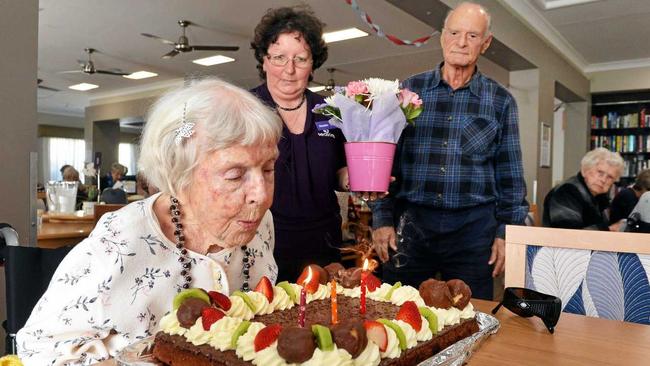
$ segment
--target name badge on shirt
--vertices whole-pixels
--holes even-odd
[[[325,120],[321,121],[316,121],[316,126],[318,131],[323,131],[332,129],[336,128],[336,127],[330,124],[328,120]]]

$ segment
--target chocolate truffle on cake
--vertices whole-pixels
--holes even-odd
[[[433,279],[428,279],[419,285],[419,292],[420,296],[424,301],[426,305],[442,309],[448,309],[453,305],[451,293],[446,282]]]
[[[330,328],[331,329],[332,337],[337,347],[344,349],[352,355],[352,359],[358,357],[367,345],[368,341],[366,330],[361,320],[346,320],[341,322],[340,322]]]
[[[470,287],[466,283],[458,279],[454,279],[447,281],[447,286],[449,289],[451,294],[453,306],[461,310],[465,308],[468,304],[470,300],[472,293]]]
[[[303,363],[311,358],[316,347],[316,343],[312,332],[310,329],[297,327],[284,327],[279,335],[277,349],[280,356],[289,363]]]
[[[338,282],[340,282],[340,273],[341,271],[345,271],[345,268],[341,263],[337,262],[333,262],[324,267],[325,271],[328,273],[330,280],[334,279]]]

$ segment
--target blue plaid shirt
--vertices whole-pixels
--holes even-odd
[[[390,195],[372,204],[374,228],[394,225],[393,209],[396,199],[437,209],[452,210],[465,209],[491,203],[496,204],[497,236],[503,238],[506,224],[522,224],[528,211],[518,128],[518,114],[515,100],[505,88],[476,71],[467,86],[454,90],[441,78],[441,63],[436,69],[416,75],[404,81],[403,86],[419,94],[424,103],[422,113],[415,121],[415,126],[410,125],[403,131],[396,153],[392,174],[398,179],[390,186]]]

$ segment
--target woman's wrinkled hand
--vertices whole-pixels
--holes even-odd
[[[385,226],[372,230],[372,236],[374,248],[378,256],[382,263],[387,262],[389,258],[388,251],[389,246],[395,251],[397,251],[396,240],[396,233],[394,227],[390,226]]]

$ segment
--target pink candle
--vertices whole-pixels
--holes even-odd
[[[303,281],[301,290],[300,295],[300,301],[298,319],[298,323],[299,327],[303,328],[305,324],[306,310],[306,291],[305,287],[310,281],[312,276],[312,272],[311,267],[308,267],[308,274],[304,281]]]
[[[336,280],[332,279],[331,282],[331,323],[332,325],[337,324],[338,320],[337,307],[337,285]]]
[[[361,315],[365,315],[366,311],[366,283],[368,264],[368,259],[365,259],[364,262],[362,271],[361,276],[361,282],[360,286],[361,286],[360,308],[360,313]]]

